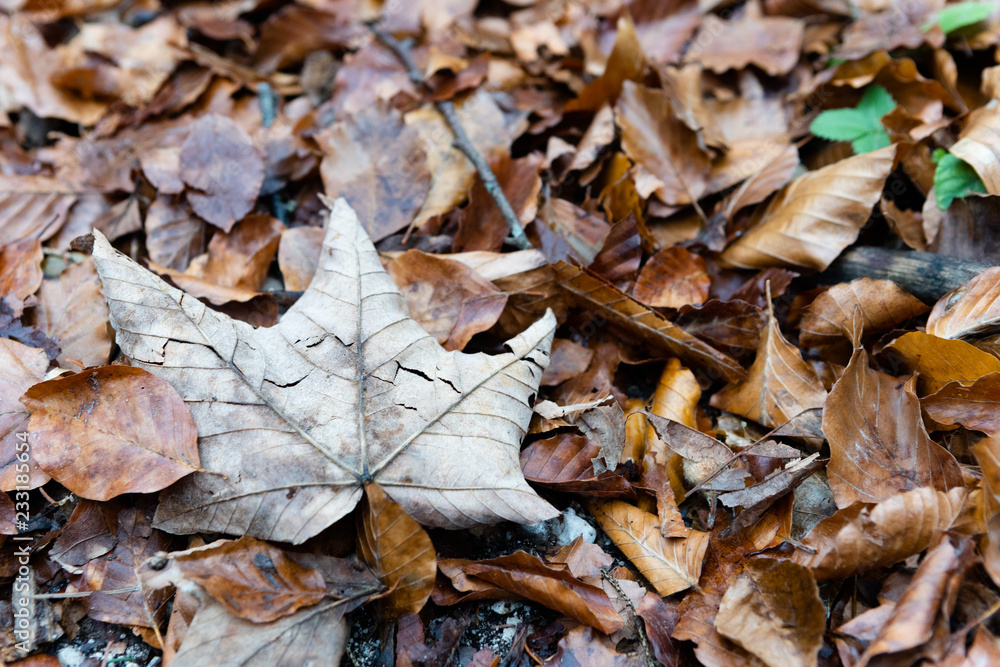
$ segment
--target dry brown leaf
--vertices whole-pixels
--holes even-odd
[[[830,443],[831,459],[828,468],[829,479],[838,507],[845,508],[858,501],[876,502],[890,498],[901,492],[927,486],[943,491],[963,484],[961,470],[952,454],[932,440],[925,429],[918,400],[914,392],[915,378],[904,381],[869,368],[867,351],[857,347],[847,368],[832,389],[825,405],[822,428]]]
[[[785,185],[799,163],[799,157],[797,147],[789,143],[779,155],[762,166],[759,170],[744,181],[742,185],[724,199],[721,206],[721,210],[725,219],[731,222],[736,213],[746,207],[764,200],[773,193]]]
[[[18,302],[23,302],[27,297],[36,292],[41,285],[44,276],[41,266],[43,256],[41,244],[38,239],[28,239],[23,241],[8,244],[0,247],[0,297],[12,298]],[[19,309],[13,314],[20,315]]]
[[[1000,155],[1000,109],[985,107],[972,113],[968,123],[957,141],[949,150],[951,154],[967,163],[976,171],[990,195],[1000,194],[1000,169],[998,162]]]
[[[408,613],[418,613],[429,599],[436,577],[437,561],[433,545],[429,536],[419,523],[407,515],[399,504],[392,501],[376,483],[365,486],[365,500],[358,518],[358,554],[390,592],[379,600],[380,610],[387,618],[397,618]]]
[[[636,187],[640,195],[644,198],[655,192],[658,198],[668,205],[691,204],[705,192],[710,162],[708,157],[699,146],[696,133],[676,119],[669,95],[665,91],[648,88],[626,80],[615,108],[616,121],[621,130],[621,140],[623,149],[633,161],[642,167],[642,175],[636,181]]]
[[[208,245],[208,252],[204,259],[189,266],[185,273],[221,286],[257,291],[262,285],[279,246],[284,226],[278,220],[267,215],[250,215],[238,222],[229,233],[216,233]]]
[[[660,533],[659,517],[622,501],[607,501],[594,501],[588,505],[589,510],[607,535],[638,570],[654,587],[660,595],[667,596],[697,586],[708,543],[708,534],[692,530],[685,538],[666,538]]]
[[[901,47],[914,49],[926,43],[939,47],[944,43],[944,36],[940,28],[932,19],[932,14],[944,6],[944,0],[916,0],[912,2],[901,3],[889,2],[881,10],[863,15],[845,30],[842,44],[832,53],[835,57],[847,60],[855,60],[879,51],[888,51]]]
[[[287,290],[296,291],[302,291],[307,288],[315,272],[320,256],[324,235],[324,229],[317,227],[311,227],[304,226],[282,230],[277,256],[280,270]]]
[[[986,530],[986,536],[980,547],[983,558],[983,565],[995,583],[1000,581],[1000,440],[990,436],[973,445],[973,452],[982,472],[982,493],[980,494],[979,507]]]
[[[102,503],[83,499],[78,503],[66,524],[62,528],[50,552],[54,560],[66,569],[70,571],[110,552],[116,546],[117,520],[118,507],[116,503]]]
[[[593,165],[600,155],[611,143],[615,137],[615,130],[613,110],[609,104],[605,104],[598,109],[577,146],[570,162],[566,168],[567,171],[583,170]]]
[[[558,490],[600,497],[635,497],[635,493],[629,482],[609,469],[597,475],[591,462],[601,454],[601,445],[582,436],[566,433],[554,437],[534,442],[521,453],[521,466],[525,478],[532,482]]]
[[[609,232],[610,227],[606,221],[600,217],[589,213],[564,199],[552,198],[544,198],[535,227],[542,223],[552,232],[553,239],[548,239],[543,230],[539,233],[540,239],[537,245],[552,262],[561,259],[574,258],[584,264],[590,264],[596,256]]]
[[[492,196],[487,190],[481,178],[477,178],[469,193],[469,204],[463,211],[454,240],[453,248],[455,252],[463,252],[480,250],[500,251],[506,238],[510,233],[507,222]],[[504,154],[490,161],[490,167],[515,215],[522,226],[532,221],[538,209],[537,200],[542,184],[539,173],[545,158],[539,153],[533,153],[521,158],[512,160]]]
[[[523,480],[517,456],[532,411],[528,405],[546,364],[556,319],[550,314],[507,344],[511,352],[495,356],[447,353],[406,314],[404,301],[381,266],[377,253],[347,202],[340,200],[334,205],[318,273],[307,291],[274,327],[255,329],[213,311],[118,254],[96,233],[95,251],[119,344],[134,364],[170,381],[188,404],[201,435],[202,472],[160,496],[157,524],[175,532],[227,532],[300,543],[346,514],[358,503],[363,483],[376,480],[411,516],[428,525],[456,527],[503,519],[532,523],[556,514]]]
[[[245,667],[297,667],[302,665],[338,663],[345,650],[349,634],[349,627],[344,615],[345,607],[338,602],[314,605],[269,623],[255,623],[229,613],[223,605],[210,599],[195,614],[174,659],[173,665],[189,667],[214,667],[225,664],[239,664]]]
[[[917,383],[922,395],[936,392],[950,382],[956,382],[968,386],[980,378],[990,373],[1000,372],[1000,359],[964,341],[940,338],[931,334],[913,331],[896,339],[886,347],[903,359],[902,370],[918,373]]]
[[[896,150],[895,145],[872,152],[852,157],[799,177],[786,186],[757,217],[758,222],[728,247],[719,258],[723,265],[736,268],[758,269],[772,267],[801,267],[823,270],[849,245],[854,242],[881,195],[885,181],[893,167]]]
[[[177,198],[160,195],[149,206],[144,224],[147,242],[147,249],[151,260],[156,264],[179,271],[185,270],[193,258],[203,253],[207,248],[207,223],[193,214],[188,206]]]
[[[759,658],[770,667],[783,667],[794,664],[809,667],[817,665],[818,654],[823,645],[827,613],[819,594],[819,589],[811,572],[806,568],[790,561],[757,558],[747,561],[741,573],[723,596],[714,624],[720,633]]]
[[[201,587],[230,613],[257,623],[268,623],[293,614],[300,608],[317,604],[325,598],[327,589],[323,577],[317,570],[302,567],[277,548],[249,537],[243,537],[238,540],[219,540],[203,546],[170,553],[166,567],[159,570],[146,569],[142,572],[143,582],[154,589],[170,585],[180,588],[182,584],[193,583]]]
[[[553,267],[560,285],[585,307],[595,310],[610,321],[635,333],[651,345],[668,351],[685,361],[730,380],[742,379],[745,375],[743,368],[734,360],[683,331],[658,314],[646,308],[613,286],[587,271],[564,262],[560,262]]]
[[[863,334],[877,333],[890,329],[926,312],[928,308],[922,302],[905,291],[894,282],[864,277],[853,281],[836,285],[820,294],[803,312],[799,342],[804,347],[815,347],[834,343],[848,337],[856,312],[860,315]]]
[[[729,385],[712,396],[710,402],[712,406],[738,414],[774,429],[804,411],[823,406],[827,396],[825,389],[810,365],[803,361],[800,349],[787,342],[781,333],[768,297],[769,317],[747,380]],[[770,297],[770,286],[766,291]]]
[[[179,164],[179,176],[189,188],[185,196],[197,215],[228,233],[236,222],[248,214],[253,208],[264,180],[264,163],[249,134],[231,118],[217,114],[206,114],[193,123],[180,149]]]
[[[590,364],[594,355],[593,351],[568,339],[556,338],[553,342],[550,358],[550,363],[542,377],[541,385],[546,386],[557,385],[584,372]]]
[[[1000,435],[1000,373],[988,373],[969,385],[958,382],[950,382],[931,394],[921,398],[921,406],[932,419],[939,424],[950,425],[959,424],[973,430],[981,431],[991,435]]]
[[[587,269],[600,275],[623,291],[628,292],[636,278],[642,258],[642,238],[634,216],[631,215],[613,225],[604,240],[601,248]]]
[[[943,338],[955,339],[983,335],[1000,328],[1000,277],[1000,267],[991,267],[978,275],[962,286],[942,296],[934,306],[928,318],[926,329],[927,333]]]
[[[705,262],[701,257],[679,246],[673,246],[661,250],[651,257],[643,267],[633,290],[636,299],[652,307],[677,308],[687,305],[701,305],[708,298],[710,283]]]
[[[555,665],[601,665],[607,667],[639,667],[649,664],[638,655],[622,654],[617,651],[611,639],[596,632],[590,626],[580,626],[573,629],[559,640],[557,651],[548,661]]]
[[[686,331],[737,358],[742,359],[757,350],[759,346],[760,335],[766,323],[766,315],[760,307],[741,300],[729,301],[711,299],[702,306],[698,307],[687,306],[680,309],[675,319],[676,324]]]
[[[859,667],[866,667],[872,664],[882,664],[887,655],[895,654],[896,661],[917,662],[921,656],[936,658],[941,654],[942,645],[950,641],[950,619],[957,593],[965,574],[975,561],[969,538],[959,539],[957,548],[948,537],[928,552],[876,638],[870,643],[858,663]]]
[[[958,522],[968,493],[964,488],[955,488],[946,493],[923,487],[894,495],[877,504],[855,503],[820,522],[801,542],[815,551],[795,550],[792,560],[811,569],[818,581],[845,578],[853,574],[894,564],[926,549],[937,534],[948,529]]]
[[[29,429],[32,456],[48,474],[79,496],[96,500],[106,500],[125,493],[149,493],[157,491],[200,469],[195,423],[181,397],[168,382],[141,369],[124,366],[106,366],[31,386],[20,400],[32,414]]]
[[[101,294],[101,286],[93,259],[89,258],[83,262],[67,267],[57,280],[45,280],[38,294],[38,304],[33,313],[33,325],[51,338],[57,339],[61,350],[57,360],[63,365],[69,365],[68,359],[75,359],[87,366],[96,366],[108,363],[112,344],[111,335],[108,330],[109,310]]]
[[[529,599],[574,618],[603,632],[610,634],[622,628],[625,623],[602,588],[583,582],[574,577],[566,567],[547,564],[535,556],[519,550],[511,555],[487,560],[466,562],[461,568],[465,574]]]
[[[5,243],[13,243],[30,239],[46,240],[56,234],[65,222],[72,208],[80,198],[80,193],[62,181],[52,178],[40,176],[23,176],[0,174],[0,228]]]
[[[427,105],[405,115],[405,124],[418,132],[419,144],[426,156],[426,168],[432,176],[430,188],[423,203],[413,221],[415,227],[436,216],[449,212],[465,200],[476,179],[476,169],[465,155],[453,145],[453,135],[444,119],[433,105]],[[503,112],[484,87],[455,104],[455,110],[473,145],[487,160],[507,153],[512,141]]]
[[[49,363],[45,350],[29,347],[16,341],[0,337],[0,401],[4,407],[0,411],[0,491],[10,491],[19,486],[38,487],[48,481],[49,477],[30,456],[22,456],[26,446],[30,414],[27,409],[17,401],[21,395],[33,385],[43,379]],[[28,464],[27,469],[18,470],[20,464]],[[24,460],[19,460],[19,452]]]
[[[763,16],[758,2],[751,2],[746,5],[742,18],[725,21],[712,14],[707,15],[692,47],[687,50],[685,62],[697,62],[720,74],[731,69],[742,70],[752,63],[772,76],[788,73],[798,61],[803,39],[804,25],[800,20],[782,16]]]
[[[793,491],[809,477],[824,466],[826,461],[818,459],[818,454],[813,454],[808,457],[791,463],[786,467],[774,471],[759,483],[749,487],[721,494],[718,499],[728,507],[740,506],[744,508],[736,517],[725,534],[737,534],[756,525],[763,515],[778,501]],[[753,451],[763,450],[758,445]]]
[[[473,269],[460,262],[433,255],[414,249],[405,252],[387,265],[387,271],[405,298],[410,316],[447,350],[462,350],[473,336],[492,327],[499,318],[507,302],[507,296]]]
[[[645,59],[642,46],[637,36],[635,26],[629,12],[625,11],[618,19],[614,46],[608,58],[603,74],[583,89],[577,98],[566,104],[566,111],[596,111],[605,105],[614,103],[621,92],[625,82],[639,81],[645,68]]]
[[[316,139],[323,151],[321,173],[326,193],[333,197],[344,197],[357,212],[364,228],[375,242],[393,234],[409,225],[423,205],[431,184],[427,156],[420,144],[418,133],[403,123],[399,113],[392,110],[369,109],[334,124],[317,135]]]

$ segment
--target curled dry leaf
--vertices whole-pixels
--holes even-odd
[[[760,518],[779,500],[794,490],[815,472],[823,467],[826,461],[818,459],[818,453],[774,471],[761,482],[747,488],[721,494],[718,499],[727,507],[742,506],[742,510],[733,521],[726,534],[736,534],[740,531],[756,525]]]
[[[643,47],[638,38],[633,20],[628,12],[624,12],[617,20],[615,42],[602,75],[588,85],[575,100],[571,100],[566,107],[566,111],[594,111],[616,100],[622,92],[623,84],[639,80],[646,66]]]
[[[710,282],[705,261],[699,256],[679,246],[673,246],[661,250],[651,257],[643,267],[633,290],[633,297],[651,307],[678,308],[687,305],[701,305],[708,297]]]
[[[201,587],[230,613],[257,623],[267,623],[295,613],[298,609],[320,603],[326,595],[326,585],[322,575],[315,569],[304,568],[289,558],[282,550],[250,537],[244,537],[237,540],[219,540],[203,546],[169,554],[167,566],[161,570],[145,569],[142,573],[143,583],[154,589],[172,585],[179,588],[185,583],[192,582]]]
[[[715,622],[717,631],[760,659],[770,667],[783,667],[794,664],[812,667],[817,664],[818,654],[823,645],[827,614],[815,580],[809,569],[793,562],[763,558],[757,558],[747,561],[741,573],[724,594]]]
[[[950,634],[949,621],[961,583],[967,571],[976,561],[969,538],[959,538],[957,546],[946,536],[938,545],[927,553],[914,575],[911,582],[895,605],[891,615],[872,642],[868,646],[858,663],[859,667],[883,663],[876,658],[895,654],[900,662],[918,660],[921,655],[937,655],[939,649],[924,645],[936,636],[942,641],[947,641]]]
[[[896,147],[890,146],[879,150],[845,159],[796,179],[776,195],[767,208],[760,212],[756,224],[723,251],[719,259],[723,265],[735,268],[756,269],[772,267],[799,267],[823,270],[849,245],[854,242],[882,193],[884,183],[894,166]]]
[[[507,302],[507,296],[492,283],[480,276],[477,271],[460,262],[425,253],[416,249],[407,251],[388,264],[387,270],[406,300],[410,316],[438,341],[447,350],[462,350],[473,335],[488,329],[496,323]]]
[[[410,613],[418,613],[426,603],[434,586],[437,569],[437,561],[433,545],[427,532],[396,503],[389,499],[378,484],[372,483],[365,487],[365,500],[358,518],[358,554],[390,592],[379,600],[380,608],[387,617],[394,618]]]
[[[919,373],[917,383],[922,395],[935,392],[950,382],[957,382],[966,386],[990,373],[1000,372],[1000,359],[964,341],[946,339],[914,330],[892,341],[887,347],[902,358],[904,371]]]
[[[19,461],[19,456],[25,449],[25,436],[17,436],[28,432],[30,414],[26,408],[17,401],[21,395],[33,385],[42,380],[49,365],[48,357],[44,349],[29,347],[16,341],[0,337],[0,403],[3,407],[0,411],[0,491],[11,491],[20,486],[25,486],[24,471],[18,471],[18,463],[29,462],[29,470],[27,478],[29,488],[35,488],[47,482],[50,477],[38,466],[38,461],[29,455],[26,461]]]
[[[776,427],[806,410],[823,406],[827,395],[823,386],[812,367],[803,360],[800,350],[789,343],[782,335],[772,309],[768,298],[768,320],[747,380],[729,385],[711,397],[712,406],[738,414],[771,428]]]
[[[792,560],[811,569],[818,581],[845,578],[854,574],[894,564],[926,549],[936,535],[958,523],[964,509],[967,492],[964,488],[955,488],[946,493],[923,487],[895,495],[877,504],[855,503],[821,522],[802,540],[802,544],[816,551],[795,550]]]
[[[804,347],[816,347],[835,343],[846,337],[856,312],[861,316],[862,334],[877,333],[888,330],[928,311],[927,306],[891,281],[864,277],[853,281],[836,285],[820,294],[804,311],[800,327],[799,343]]]
[[[66,524],[62,528],[50,552],[53,559],[66,569],[71,571],[110,552],[116,544],[118,506],[114,503],[107,504],[83,499],[78,503]]]
[[[102,236],[96,235],[95,252],[119,345],[135,364],[169,380],[187,402],[199,430],[203,473],[161,495],[156,522],[171,531],[240,533],[262,538],[301,542],[345,515],[358,503],[363,483],[376,480],[410,515],[429,525],[455,527],[505,519],[531,523],[551,517],[557,512],[531,490],[521,475],[517,451],[531,416],[530,402],[546,364],[556,319],[550,314],[507,344],[511,352],[494,356],[447,353],[406,314],[404,301],[386,273],[356,216],[344,200],[335,203],[317,274],[307,291],[274,327],[256,329],[211,310],[115,252]]]
[[[624,622],[602,588],[583,582],[574,577],[567,568],[549,565],[531,554],[520,551],[511,555],[493,559],[466,563],[461,568],[465,574],[474,577],[570,616],[609,635],[622,628]]]
[[[32,414],[29,426],[32,456],[46,472],[77,495],[95,500],[106,500],[125,493],[149,493],[158,491],[200,468],[195,423],[182,398],[168,382],[141,369],[123,366],[108,366],[33,385],[20,400]]]
[[[570,433],[565,433],[548,439],[534,442],[521,453],[522,472],[527,480],[558,490],[602,497],[635,497],[635,493],[628,481],[610,470],[597,474],[591,461],[601,455],[601,446],[592,440]]]
[[[969,123],[960,135],[959,140],[948,150],[951,154],[969,164],[979,176],[990,195],[1000,195],[1000,167],[997,162],[1000,158],[1000,110],[995,107],[985,107],[972,112]]]
[[[605,239],[601,248],[588,268],[592,272],[598,274],[626,293],[634,282],[642,259],[642,239],[636,219],[632,214],[614,224]]]
[[[767,317],[762,308],[741,300],[723,301],[711,299],[699,307],[686,306],[681,308],[674,320],[676,324],[689,333],[741,360],[758,349],[760,337]]]
[[[228,233],[236,222],[248,214],[253,208],[264,180],[264,163],[248,133],[231,118],[217,114],[206,114],[192,124],[180,152],[180,176],[189,188],[186,197],[197,215]]]
[[[621,140],[623,149],[633,161],[642,167],[641,174],[636,181],[636,187],[642,197],[646,197],[655,192],[658,198],[668,205],[690,204],[702,195],[706,188],[710,162],[708,155],[699,147],[697,134],[676,118],[669,96],[665,91],[648,88],[626,80],[615,108],[615,118],[621,130]]]
[[[588,506],[591,513],[608,536],[637,569],[653,586],[660,595],[668,596],[697,586],[709,540],[709,534],[691,530],[686,537],[666,538],[661,534],[658,516],[644,511],[623,501],[593,501]]]
[[[832,388],[824,409],[822,428],[830,443],[831,457],[827,472],[838,507],[845,508],[858,501],[875,502],[888,499],[902,492],[926,486],[943,491],[963,485],[961,470],[952,454],[932,440],[925,429],[918,400],[914,392],[915,378],[904,381],[869,368],[867,351],[857,347],[843,375]]]
[[[222,286],[257,291],[261,287],[277,251],[284,227],[280,221],[268,215],[250,215],[238,222],[229,233],[216,233],[209,243],[207,256],[203,260],[188,267],[186,273]]]
[[[462,252],[480,250],[499,251],[510,232],[506,220],[480,178],[477,178],[469,193],[469,205],[463,210],[458,229],[455,234],[453,247],[455,252]],[[538,210],[537,200],[542,184],[539,174],[544,158],[540,153],[533,153],[513,161],[506,154],[491,160],[490,166],[503,192],[522,226],[532,221]]]
[[[959,424],[969,429],[981,431],[991,435],[1000,434],[1000,373],[988,373],[969,385],[958,382],[950,382],[931,394],[920,399],[921,406],[935,422],[946,425]]]
[[[34,326],[59,342],[60,353],[57,359],[62,366],[70,365],[67,360],[75,359],[87,366],[96,366],[108,363],[112,342],[108,327],[109,310],[101,294],[101,286],[93,259],[89,258],[83,262],[67,267],[57,280],[44,281],[38,295],[38,306],[34,309],[33,322]]]
[[[592,273],[564,262],[559,262],[554,267],[559,284],[583,306],[596,310],[608,320],[634,333],[651,345],[669,351],[686,362],[699,366],[730,380],[742,379],[746,372],[736,361],[687,333],[658,314],[646,308],[613,286]]]
[[[944,295],[934,306],[928,318],[926,329],[927,333],[943,338],[953,339],[984,335],[1000,328],[1000,273],[1000,267],[991,267],[975,277],[963,286]]]

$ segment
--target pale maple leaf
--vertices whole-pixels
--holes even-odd
[[[350,206],[342,198],[333,205],[317,273],[306,291],[273,328],[255,328],[208,308],[195,298],[167,284],[117,251],[95,230],[94,252],[119,346],[134,364],[168,380],[182,396],[197,423],[203,472],[193,474],[163,492],[155,519],[156,526],[174,533],[218,532],[300,543],[349,513],[360,499],[364,484],[375,481],[416,520],[431,526],[455,528],[503,520],[532,523],[558,514],[526,484],[519,466],[520,444],[530,420],[532,403],[549,356],[556,320],[551,312],[507,343],[508,353],[493,356],[446,351],[409,316],[403,298],[380,263],[379,256]]]

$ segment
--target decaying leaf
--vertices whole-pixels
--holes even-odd
[[[599,474],[595,472],[593,462],[601,453],[601,445],[582,436],[566,433],[549,439],[536,441],[527,447],[521,454],[521,465],[524,476],[529,481],[563,491],[582,493],[593,496],[634,497],[635,493],[628,481],[611,470],[606,470]]]
[[[899,370],[917,373],[917,384],[922,395],[935,392],[951,382],[957,382],[963,385],[970,385],[985,375],[1000,372],[1000,359],[962,340],[952,340],[917,331],[907,333],[891,342],[886,348],[901,357],[904,366]]]
[[[0,410],[0,488],[4,491],[13,490],[18,486],[25,486],[23,477],[18,481],[18,454],[23,452],[28,434],[29,419],[30,415],[26,407],[18,402],[22,394],[33,385],[42,380],[48,367],[48,358],[44,349],[29,347],[16,341],[0,338],[0,400],[3,406]],[[29,455],[26,461],[29,465],[28,486],[34,488],[45,483],[50,478]]]
[[[164,488],[199,469],[196,426],[179,393],[168,382],[141,369],[122,366],[106,366],[34,385],[20,399],[31,413],[30,440],[33,457],[43,469],[76,494],[93,500],[106,500],[125,493],[150,493]]]
[[[233,532],[300,543],[344,515],[358,503],[363,483],[375,480],[410,514],[425,524],[452,527],[502,519],[532,522],[551,517],[555,510],[535,495],[522,478],[516,452],[532,412],[527,402],[535,392],[548,357],[555,321],[551,314],[507,344],[512,351],[499,356],[448,354],[406,314],[402,298],[391,282],[351,208],[341,199],[334,206],[317,274],[307,291],[274,327],[255,329],[210,310],[115,252],[99,234],[94,249],[120,347],[136,364],[170,381],[188,404],[199,430],[202,465],[207,471],[163,494],[157,515],[157,524],[175,532]]]
[[[986,530],[986,537],[981,547],[984,567],[995,582],[1000,580],[1000,441],[993,437],[981,440],[973,448],[973,452],[982,472],[983,480],[979,504]]]
[[[849,245],[854,242],[881,195],[884,183],[894,165],[896,148],[892,146],[846,159],[795,179],[779,193],[759,216],[759,222],[728,247],[719,258],[726,265],[738,268],[757,269],[771,267],[800,267],[823,270]]]
[[[1000,290],[1000,267],[992,267],[979,274],[964,285],[943,296],[934,306],[928,318],[926,332],[942,338],[964,338],[989,333],[1000,327],[1000,299],[996,298]]]
[[[652,307],[677,308],[687,305],[700,305],[708,298],[710,282],[705,262],[702,258],[677,245],[664,249],[652,256],[643,267],[633,290],[636,299]]]
[[[920,405],[935,422],[946,425],[959,424],[973,430],[981,431],[991,435],[1000,434],[1000,373],[988,373],[970,384],[954,381],[950,382],[931,394],[921,398]]]
[[[815,580],[808,569],[791,561],[756,558],[748,561],[737,579],[724,594],[714,623],[719,632],[759,658],[770,667],[781,667],[792,664],[809,666],[816,665],[826,625],[826,612]]]
[[[101,295],[100,284],[93,259],[68,266],[57,280],[45,281],[38,293],[39,305],[33,312],[33,323],[38,329],[59,342],[60,348],[59,362],[66,365],[68,359],[75,359],[87,366],[99,366],[108,362],[112,343],[111,336],[108,331],[108,307]]]
[[[667,596],[697,585],[708,543],[708,534],[692,530],[687,537],[666,538],[661,534],[658,517],[625,502],[624,501],[596,501],[589,506],[592,514],[609,537],[652,585],[660,595]]]
[[[952,454],[931,439],[924,426],[918,400],[914,392],[916,377],[904,381],[869,368],[867,351],[857,347],[847,368],[830,392],[823,414],[823,430],[830,442],[831,458],[828,468],[829,479],[838,507],[845,508],[858,501],[873,502],[890,499],[901,492],[929,486],[942,491],[963,486],[961,470]]]
[[[388,617],[395,618],[408,613],[418,613],[427,601],[433,588],[437,569],[437,563],[433,546],[427,532],[413,519],[406,514],[398,503],[393,502],[377,484],[369,484],[365,489],[366,496],[358,521],[358,554],[368,564],[376,575],[390,591],[387,596],[380,599],[380,607]]]

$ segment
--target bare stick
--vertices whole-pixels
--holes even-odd
[[[521,249],[531,249],[532,245],[526,236],[524,230],[489,165],[473,144],[466,132],[455,110],[454,104],[449,100],[440,100],[433,103],[445,119],[454,135],[453,145],[471,161],[479,175],[487,191],[495,201],[510,230],[510,242]],[[369,24],[369,28],[376,37],[395,53],[406,68],[411,81],[420,91],[426,86],[426,80],[414,62],[411,55],[410,40],[401,41],[382,31],[373,24]]]

